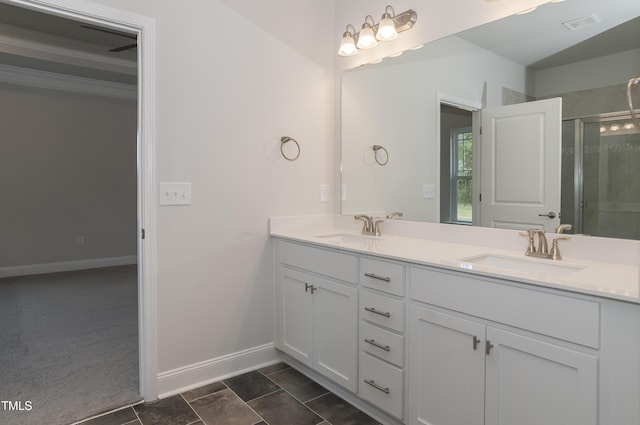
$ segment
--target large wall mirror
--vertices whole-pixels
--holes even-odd
[[[489,220],[481,200],[482,176],[489,136],[480,130],[482,121],[496,110],[522,105],[558,101],[557,145],[532,149],[519,147],[497,153],[502,161],[508,153],[508,173],[499,172],[492,187],[502,187],[516,197],[533,188],[539,192],[557,192],[552,221],[545,208],[540,210],[540,222],[572,224],[572,233],[640,240],[640,132],[631,122],[627,96],[627,83],[631,78],[640,77],[640,2],[625,0],[568,0],[563,2],[546,4],[527,14],[511,16],[428,44],[419,49],[406,51],[400,56],[345,71],[342,76],[342,213],[382,216],[400,210],[405,220],[502,227]],[[524,121],[496,132],[516,140],[524,140],[540,130],[537,123],[550,124],[544,115],[540,121]],[[549,160],[555,171],[536,173],[540,169],[541,153],[556,155]],[[640,109],[640,91],[640,87],[632,96]]]

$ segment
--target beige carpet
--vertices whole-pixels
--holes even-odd
[[[0,425],[65,425],[97,413],[141,400],[138,389],[137,266],[120,266],[100,269],[0,279],[0,401]],[[13,402],[11,407],[6,401]]]

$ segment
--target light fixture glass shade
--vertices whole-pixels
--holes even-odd
[[[388,14],[385,14],[379,24],[378,30],[376,36],[377,39],[381,41],[388,41],[395,40],[398,36],[393,19],[390,18]]]
[[[367,49],[375,47],[377,45],[377,41],[372,28],[368,25],[364,25],[360,32],[357,44],[357,47],[361,49]]]
[[[340,47],[338,53],[341,56],[352,56],[357,54],[357,50],[355,42],[353,38],[350,33],[345,33],[340,43]]]

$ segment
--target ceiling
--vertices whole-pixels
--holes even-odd
[[[120,83],[137,84],[137,48],[112,53],[111,49],[136,44],[135,34],[107,29],[109,32],[100,31],[102,28],[95,25],[38,12],[0,2],[0,64]]]

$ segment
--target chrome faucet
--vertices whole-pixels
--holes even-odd
[[[393,212],[386,215],[386,218],[389,219],[393,219],[395,217],[402,217],[404,213],[396,211],[398,212]]]
[[[543,258],[557,260],[561,260],[562,258],[558,245],[559,240],[567,240],[571,238],[567,237],[558,237],[553,239],[551,250],[548,249],[548,244],[544,230],[534,229],[528,229],[525,233],[520,234],[528,237],[528,246],[525,255],[539,258]],[[535,238],[537,234],[538,244],[536,249]]]
[[[364,222],[362,232],[360,233],[368,235],[373,233],[372,232],[374,227],[373,221],[371,217],[363,214],[359,214],[354,216],[354,219],[358,220],[362,220]]]
[[[364,222],[363,227],[361,234],[368,235],[372,235],[379,236],[381,235],[380,228],[380,224],[385,220],[381,219],[375,219],[369,216],[362,214],[353,216],[357,220],[361,220]]]
[[[555,232],[559,234],[573,230],[572,229],[572,225],[570,224],[560,224],[555,230]]]

